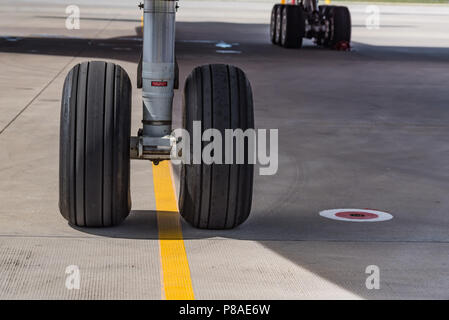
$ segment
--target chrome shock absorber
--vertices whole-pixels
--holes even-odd
[[[143,48],[142,81],[143,113],[143,136],[153,138],[154,144],[161,138],[170,135],[171,131],[172,115],[172,107],[174,91],[175,69],[175,16],[177,7],[175,0],[145,0],[144,5],[144,27]],[[144,148],[151,147],[144,143]]]

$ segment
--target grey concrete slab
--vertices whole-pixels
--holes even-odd
[[[389,298],[447,298],[448,232],[449,149],[447,138],[449,61],[448,6],[380,6],[381,24],[377,31],[365,28],[366,5],[350,5],[353,19],[353,51],[335,52],[316,47],[307,40],[302,50],[288,50],[271,45],[268,40],[268,21],[272,2],[227,2],[182,1],[178,16],[176,49],[182,82],[195,66],[208,63],[231,63],[245,70],[253,86],[257,128],[279,128],[279,172],[274,176],[255,176],[255,190],[251,218],[234,231],[216,232],[194,230],[183,222],[183,232],[196,297],[216,299]],[[161,298],[160,270],[151,167],[147,162],[132,162],[133,212],[122,226],[101,230],[71,228],[59,215],[57,205],[59,101],[65,74],[76,63],[90,58],[118,62],[128,71],[135,87],[136,64],[140,49],[139,14],[134,1],[92,2],[79,2],[82,11],[81,30],[65,30],[65,8],[70,1],[2,1],[0,10],[0,130],[10,123],[0,136],[0,298]],[[390,212],[395,219],[380,223],[348,223],[323,219],[317,214],[321,210],[341,207],[374,208]],[[65,266],[78,263],[86,278],[84,290],[74,293],[64,289]],[[368,290],[365,286],[367,265],[378,265],[381,273],[381,290]],[[140,90],[133,89],[133,133],[140,125]],[[175,96],[174,123],[180,125],[181,89]],[[223,52],[215,45],[222,40],[232,45],[231,52]]]
[[[447,299],[449,286],[447,265],[447,243],[436,244],[420,243],[403,243],[397,242],[385,243],[369,241],[365,242],[301,241],[265,241],[227,240],[214,238],[187,241],[189,260],[192,265],[192,274],[194,287],[198,299],[226,299],[230,297],[238,299]],[[380,268],[380,288],[368,290],[365,284],[370,273],[366,273],[366,268],[373,265]]]
[[[2,236],[0,242],[0,299],[157,299],[161,298],[160,286],[161,280],[158,270],[160,262],[158,258],[158,248],[153,241],[138,241],[122,239],[100,239],[53,237],[6,237]],[[79,289],[74,288],[69,290],[66,286],[66,282],[73,269],[66,269],[71,266],[76,266],[79,271]]]

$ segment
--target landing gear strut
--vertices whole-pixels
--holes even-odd
[[[60,138],[60,183],[59,202],[60,212],[71,224],[82,227],[105,227],[120,224],[127,216],[131,208],[130,185],[130,159],[149,160],[155,163],[172,159],[172,150],[179,142],[172,132],[172,107],[174,91],[177,87],[178,75],[175,53],[175,15],[178,7],[176,0],[144,0],[144,29],[143,52],[138,69],[138,87],[142,87],[143,113],[142,127],[136,136],[131,137],[131,82],[124,69],[115,64],[98,61],[81,63],[72,68],[65,80],[62,99]],[[231,229],[243,223],[250,214],[253,185],[253,165],[249,163],[217,164],[206,164],[202,162],[198,164],[182,163],[179,206],[182,217],[194,227],[209,229]],[[251,86],[243,71],[236,67],[228,65],[205,65],[194,69],[186,81],[184,91],[183,126],[190,134],[194,121],[201,121],[201,134],[211,127],[223,133],[225,129],[254,129],[253,104]]]
[[[275,4],[272,10],[270,25],[270,39],[272,43],[287,48],[301,48],[303,38],[314,39],[317,44],[325,47],[342,50],[349,49],[351,38],[351,20],[350,13],[347,7],[341,6],[326,5],[318,6],[317,0],[302,0],[293,4]]]

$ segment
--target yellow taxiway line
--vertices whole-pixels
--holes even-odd
[[[179,213],[171,174],[170,165],[168,161],[162,161],[158,166],[153,165],[153,176],[157,215],[162,274],[163,295],[168,300],[194,300],[194,295],[189,266],[183,239]]]

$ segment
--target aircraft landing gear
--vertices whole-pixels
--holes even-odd
[[[324,5],[318,7],[316,0],[305,0],[295,4],[277,4],[273,6],[270,24],[270,39],[272,43],[287,48],[301,48],[303,38],[314,39],[317,44],[325,47],[342,50],[349,49],[351,37],[351,20],[350,13],[347,7],[342,6]]]
[[[175,39],[175,16],[177,5],[175,0],[144,0],[144,31],[143,54],[138,67],[138,87],[142,87],[143,113],[143,127],[136,136],[131,137],[131,82],[125,71],[118,65],[101,61],[85,62],[72,68],[66,78],[62,96],[60,135],[59,209],[61,213],[71,224],[82,227],[106,227],[119,224],[127,217],[131,208],[130,183],[130,159],[149,160],[155,163],[181,156],[173,155],[172,150],[179,142],[172,132],[172,106],[174,91],[177,86],[177,66],[174,49]],[[200,154],[200,164],[183,163],[181,172],[179,208],[181,216],[194,227],[209,229],[231,229],[243,223],[250,214],[253,186],[253,166],[246,157],[243,164],[225,162],[205,164]],[[201,121],[201,137],[208,128],[215,128],[224,136],[225,129],[254,129],[253,101],[251,87],[243,71],[230,65],[207,65],[195,68],[186,81],[184,91],[183,126],[192,136],[193,121]],[[249,147],[246,142],[244,154],[248,154]]]

